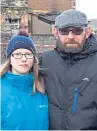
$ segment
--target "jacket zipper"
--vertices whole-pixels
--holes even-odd
[[[77,107],[78,97],[79,91],[78,93],[78,88],[76,87],[74,91],[74,98],[73,102],[72,113],[76,113]]]

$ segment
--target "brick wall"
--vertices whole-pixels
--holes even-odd
[[[66,10],[73,7],[71,6],[73,5],[72,2],[74,0],[35,0],[31,1],[33,0],[28,0],[28,5],[30,8],[31,6],[33,10],[46,10],[50,11],[56,9],[60,11]]]
[[[55,41],[56,43],[55,37],[51,35],[42,35],[38,34],[40,35],[35,35],[31,36],[33,39],[34,40],[37,52],[39,54],[43,52],[48,50],[52,50],[55,46]],[[7,44],[7,43],[8,42],[3,39],[1,39],[2,44],[1,45],[1,63],[2,63],[6,60],[5,56],[5,52]],[[11,38],[11,36],[7,37],[7,40],[10,40]]]

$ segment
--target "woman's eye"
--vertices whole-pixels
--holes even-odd
[[[21,55],[21,53],[15,53],[15,55]]]

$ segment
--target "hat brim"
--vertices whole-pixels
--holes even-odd
[[[60,28],[73,27],[86,27],[88,25],[79,25],[71,24],[67,24],[69,25],[63,25],[57,26],[55,27]]]

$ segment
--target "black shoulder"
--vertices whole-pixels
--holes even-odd
[[[49,50],[51,51],[46,51],[41,54],[39,58],[40,58],[40,59],[44,57],[48,57],[52,55],[55,51],[56,50]]]

